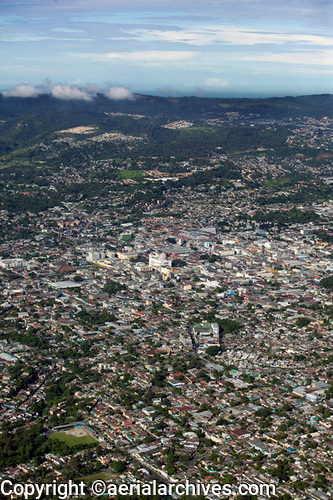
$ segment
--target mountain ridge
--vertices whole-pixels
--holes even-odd
[[[162,116],[168,119],[178,119],[185,118],[189,119],[218,118],[229,112],[237,112],[245,117],[252,113],[262,117],[279,118],[283,117],[292,118],[308,116],[319,118],[324,116],[333,117],[333,94],[320,94],[291,97],[293,96],[262,98],[242,98],[198,97],[194,96],[182,97],[165,97],[141,94],[133,94],[133,100],[112,100],[101,94],[97,94],[91,101],[73,100],[62,100],[55,98],[48,94],[42,94],[37,97],[6,97],[0,93],[0,120],[26,113],[46,112],[45,108],[47,104],[47,111],[56,110],[65,110],[73,112],[108,112],[138,113],[151,117]]]

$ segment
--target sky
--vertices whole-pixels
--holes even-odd
[[[332,93],[333,73],[333,29],[333,7],[332,0],[74,0],[0,0],[0,90],[7,96],[33,96],[46,91],[61,99],[76,99],[91,100],[97,92],[102,92],[112,99],[130,99],[136,93],[170,96],[186,95],[228,97],[259,97]]]

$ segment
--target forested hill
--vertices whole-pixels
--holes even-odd
[[[286,190],[290,190],[290,199],[301,202],[316,198],[325,199],[331,196],[331,186],[325,179],[331,177],[331,159],[333,154],[331,140],[333,95],[325,95],[261,99],[233,99],[188,97],[172,98],[138,95],[129,100],[111,100],[100,94],[88,101],[76,100],[60,100],[45,94],[35,98],[0,97],[0,188],[2,192],[0,209],[11,212],[40,211],[58,205],[64,201],[72,203],[92,198],[107,199],[111,193],[121,193],[131,201],[126,208],[161,200],[165,190],[198,189],[215,193],[215,189],[228,190],[237,184],[237,189],[261,189],[258,201],[261,205],[286,199]]]
[[[45,94],[35,98],[0,97],[0,120],[29,115],[42,116],[52,121],[76,116],[79,122],[82,123],[82,118],[95,116],[101,113],[110,112],[145,115],[151,117],[162,117],[170,120],[185,119],[191,120],[223,118],[228,113],[238,113],[245,118],[255,115],[259,118],[284,119],[308,116],[308,117],[321,118],[325,116],[333,117],[333,94],[307,96],[259,99],[237,98],[226,99],[220,98],[180,97],[172,98],[134,94],[133,100],[110,100],[99,93],[92,101],[66,100],[59,100]]]

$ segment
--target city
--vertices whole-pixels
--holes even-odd
[[[151,143],[150,132],[139,135],[120,132],[100,133],[94,124],[62,129],[54,136],[35,145],[29,171],[15,175],[15,166],[28,152],[5,153],[2,160],[3,199],[1,209],[0,367],[1,475],[16,480],[57,481],[101,478],[119,483],[157,479],[166,483],[192,481],[226,484],[275,484],[277,499],[329,499],[333,493],[333,357],[332,334],[333,303],[332,224],[332,118],[264,119],[258,116],[246,119],[236,112],[200,127],[231,126],[284,136],[281,145],[225,148],[215,145],[208,155],[200,153],[148,153]],[[166,127],[185,134],[199,126],[180,120]],[[139,125],[145,117],[131,113],[126,117]],[[91,156],[92,146],[104,148],[105,153]],[[42,210],[35,209],[34,199],[46,200]],[[79,159],[65,162],[64,156],[72,151]],[[37,163],[46,165],[42,173]]]

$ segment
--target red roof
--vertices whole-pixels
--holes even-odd
[[[244,429],[234,429],[229,432],[231,433],[237,437],[241,437],[242,436],[251,434],[249,433],[250,432]]]

